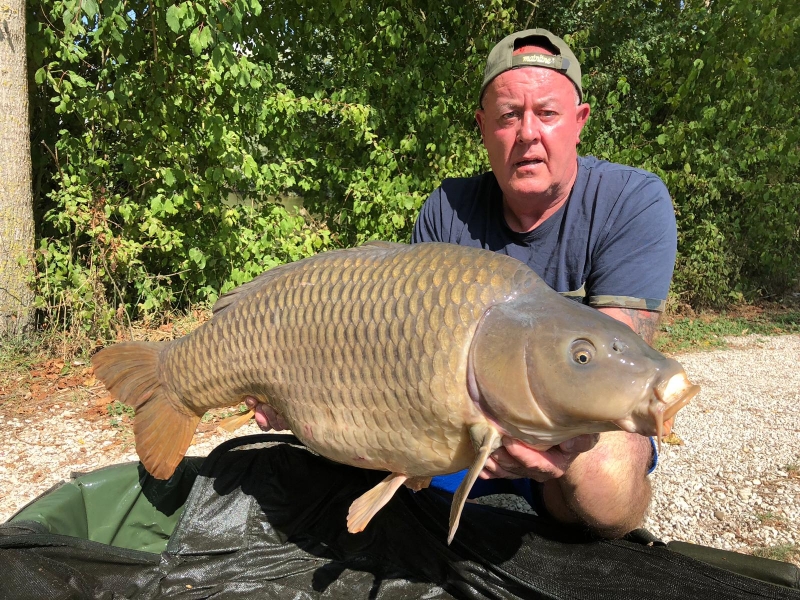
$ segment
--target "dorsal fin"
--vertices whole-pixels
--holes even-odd
[[[267,271],[257,276],[252,280],[239,286],[220,296],[216,303],[212,306],[212,314],[217,315],[241,298],[247,295],[252,291],[262,286],[272,279],[279,276],[295,264],[294,262],[274,267]]]
[[[241,285],[220,296],[212,308],[212,314],[217,315],[254,290],[266,284],[272,279],[281,275],[290,269],[299,268],[303,260],[276,266],[257,276],[251,281]],[[316,255],[317,257],[328,256],[334,253],[356,252],[371,248],[394,249],[405,247],[406,244],[376,240],[365,243],[361,246],[331,251]]]
[[[367,247],[372,247],[390,249],[394,249],[404,247],[408,245],[400,243],[378,240],[372,240],[355,249]]]

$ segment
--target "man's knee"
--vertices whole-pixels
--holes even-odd
[[[601,435],[599,443],[591,450],[581,455],[570,467],[562,480],[550,480],[545,487],[545,500],[548,510],[558,519],[567,522],[581,521],[600,536],[612,538],[619,537],[640,525],[650,501],[651,491],[647,473],[652,457],[649,439],[636,434],[621,432],[609,432]]]
[[[653,460],[653,454],[652,445],[649,438],[636,434],[624,432],[609,432],[601,435],[600,441],[595,448],[598,452],[593,461],[597,468],[603,470],[606,477],[624,480],[633,480],[646,478]]]

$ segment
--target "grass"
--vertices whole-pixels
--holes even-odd
[[[757,513],[756,516],[762,525],[767,526],[776,527],[780,527],[785,526],[786,522],[785,518],[770,511],[763,513]]]
[[[114,402],[108,405],[107,408],[108,414],[113,417],[118,417],[127,416],[132,419],[135,413],[133,408],[122,403],[118,401],[114,401]]]
[[[215,421],[220,421],[230,417],[240,415],[245,413],[249,410],[244,403],[241,403],[237,406],[225,408],[213,409],[205,413],[201,419],[201,423],[209,423]]]
[[[121,429],[133,419],[135,412],[133,408],[118,401],[114,401],[106,406],[106,409],[109,416],[109,424],[113,427]],[[124,420],[126,416],[128,420]]]
[[[797,561],[800,556],[800,547],[796,544],[779,544],[777,545],[769,546],[757,548],[753,551],[753,555],[764,558],[787,562]]]
[[[666,318],[662,323],[655,347],[663,353],[674,353],[701,350],[719,349],[727,346],[725,336],[739,336],[752,334],[773,335],[800,333],[800,311],[775,308],[742,307],[732,312],[706,313],[694,316],[679,316]]]
[[[0,370],[6,373],[13,372],[28,372],[35,364],[52,357],[43,340],[43,336],[37,335],[7,338],[0,343]]]

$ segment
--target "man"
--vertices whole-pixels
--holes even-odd
[[[555,290],[589,304],[632,327],[648,342],[652,342],[669,288],[676,251],[676,229],[672,203],[664,184],[654,174],[577,155],[577,145],[591,109],[583,100],[579,63],[564,41],[547,31],[538,29],[511,34],[494,47],[488,58],[476,117],[492,170],[478,177],[446,180],[425,202],[414,229],[412,242],[439,241],[484,248],[504,253],[526,262]],[[547,451],[537,451],[507,437],[485,466],[482,479],[519,479],[515,488],[533,503],[537,511],[562,522],[584,525],[605,537],[618,537],[640,525],[651,497],[647,475],[655,456],[651,440],[635,434],[612,432],[593,436],[579,436]],[[276,414],[260,408],[256,421],[264,428],[284,425]],[[453,491],[464,473],[434,479],[432,486]],[[476,486],[473,496],[505,489],[502,485]]]

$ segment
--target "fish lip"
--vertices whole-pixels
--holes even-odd
[[[691,384],[686,376],[678,374],[656,385],[651,385],[646,411],[637,411],[626,417],[612,421],[620,429],[627,432],[655,436],[660,444],[664,429],[664,423],[673,417],[678,411],[689,403],[700,390],[699,385]],[[669,394],[665,393],[671,387]],[[675,389],[676,382],[679,387]]]
[[[658,390],[654,390],[662,404],[663,408],[663,415],[665,420],[672,418],[679,410],[685,406],[699,393],[700,389],[699,385],[689,383],[688,385],[672,402],[668,403],[662,398],[661,398]]]
[[[660,385],[653,388],[653,397],[656,402],[651,402],[650,409],[650,415],[655,422],[657,443],[659,453],[661,450],[661,441],[664,436],[664,422],[674,417],[677,412],[691,401],[697,394],[700,390],[700,386],[691,383],[683,373],[682,381],[678,382],[684,387],[678,390],[673,392],[669,401],[665,398],[665,394],[676,377],[681,377],[677,375],[667,380]]]

